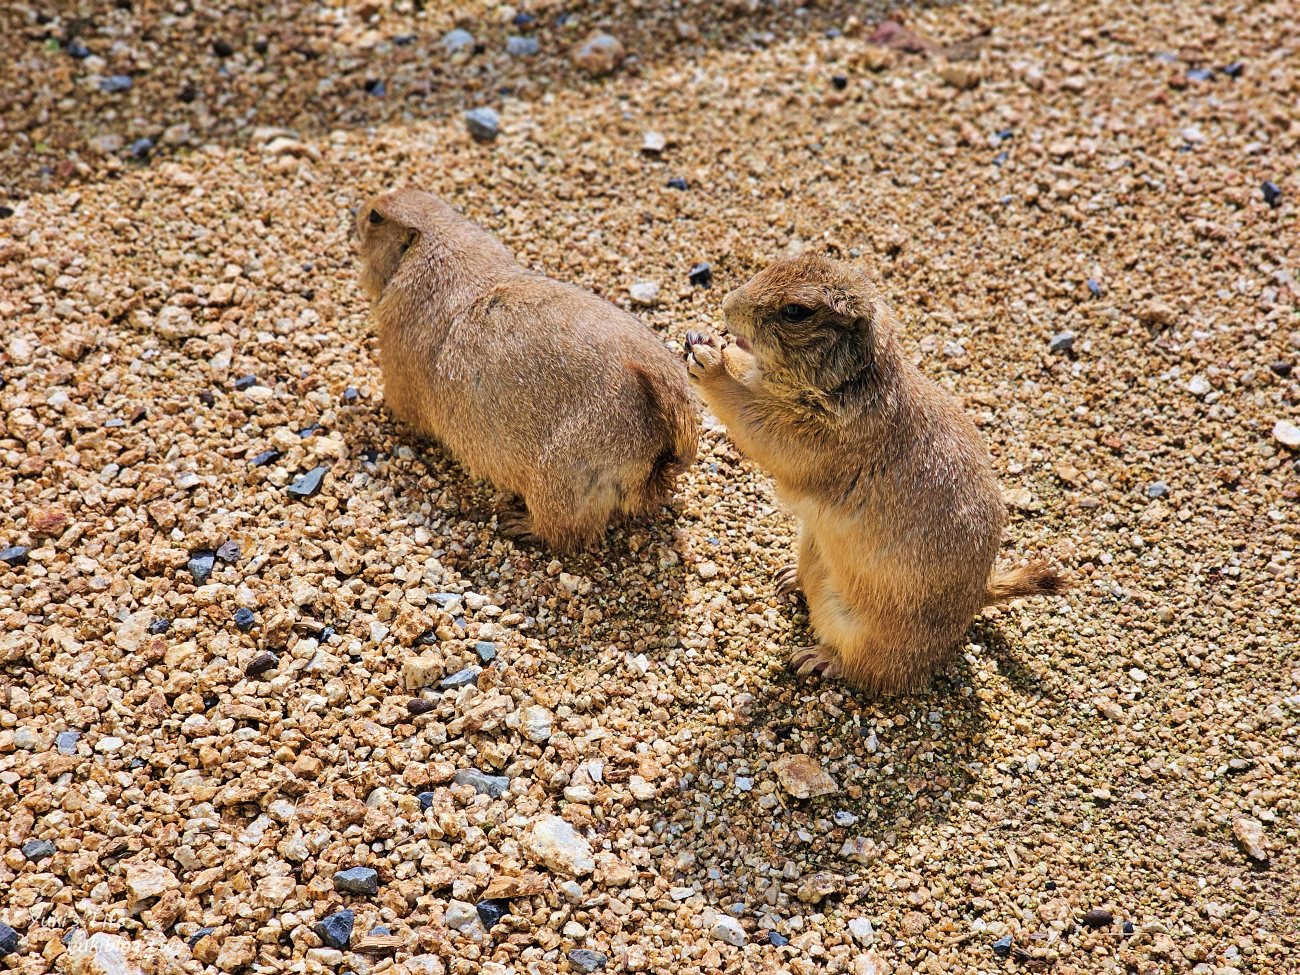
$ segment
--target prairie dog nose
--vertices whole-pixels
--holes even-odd
[[[724,315],[728,315],[734,307],[737,300],[737,291],[733,290],[726,295],[723,300],[721,305]]]

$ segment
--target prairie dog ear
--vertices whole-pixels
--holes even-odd
[[[842,317],[850,319],[864,319],[869,323],[875,319],[875,310],[870,300],[864,296],[834,286],[826,288],[823,296],[826,306],[833,312]]]

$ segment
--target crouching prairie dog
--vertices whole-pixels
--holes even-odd
[[[875,693],[891,693],[915,686],[947,662],[974,616],[984,607],[1019,597],[1063,591],[1066,581],[1045,563],[1000,571],[993,568],[1004,524],[1004,507],[988,454],[974,425],[953,398],[918,370],[899,345],[893,312],[861,271],[815,254],[772,264],[723,300],[726,328],[736,347],[691,334],[687,341],[687,366],[706,404],[722,420],[739,449],[775,477],[779,494],[801,520],[798,562],[777,573],[780,591],[803,590],[818,646],[795,650],[790,663],[798,672],[837,676]]]
[[[371,298],[380,341],[385,400],[396,416],[443,443],[470,471],[522,499],[525,508],[502,514],[498,523],[512,537],[537,537],[563,551],[593,543],[614,515],[651,512],[671,496],[674,480],[696,456],[699,418],[684,367],[645,324],[595,295],[522,267],[499,241],[435,196],[407,188],[374,198],[357,211],[362,286]]]

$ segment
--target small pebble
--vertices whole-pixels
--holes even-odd
[[[483,664],[487,664],[496,659],[498,652],[497,644],[487,641],[478,641],[475,645],[475,653]]]
[[[1049,346],[1050,351],[1057,354],[1067,354],[1072,351],[1076,337],[1075,333],[1071,331],[1065,331],[1055,334],[1050,341]]]
[[[653,281],[643,281],[632,284],[628,290],[633,302],[641,307],[654,307],[658,302],[660,291],[659,283]]]
[[[1110,912],[1100,908],[1093,908],[1083,915],[1081,922],[1084,926],[1092,929],[1096,929],[1108,926],[1112,924],[1114,920],[1113,916]]]
[[[328,947],[342,950],[347,948],[351,937],[355,916],[353,911],[345,909],[337,912],[317,922],[313,928],[315,932]]]
[[[160,635],[167,632],[171,625],[171,620],[164,618],[154,619],[148,626],[147,631],[152,635]]]
[[[211,550],[200,550],[193,553],[187,563],[187,567],[196,586],[204,586],[213,572],[215,562],[215,552]]]
[[[9,565],[15,567],[24,565],[28,563],[30,548],[23,546],[14,546],[0,550],[0,560]]]
[[[465,54],[470,52],[474,49],[476,41],[473,35],[464,29],[456,28],[444,34],[439,43],[447,54]]]
[[[1261,186],[1262,195],[1266,203],[1271,207],[1276,207],[1280,205],[1282,194],[1280,187],[1275,183],[1271,181],[1264,181]]]
[[[625,48],[618,39],[607,33],[595,31],[573,49],[572,62],[593,77],[602,77],[611,73],[619,67],[626,55]]]
[[[324,476],[330,469],[326,466],[318,466],[307,472],[296,477],[286,490],[292,496],[302,498],[310,498],[319,492]]]
[[[437,702],[426,698],[413,698],[408,701],[406,706],[409,713],[416,716],[428,713],[437,708]]]
[[[607,956],[594,950],[579,948],[569,952],[568,959],[577,970],[586,973],[593,973],[605,969],[608,962]]]
[[[538,54],[540,50],[540,44],[536,37],[515,35],[507,38],[506,47],[507,53],[513,57],[529,57]]]
[[[776,947],[782,947],[788,944],[790,939],[780,932],[774,930],[768,932],[767,939],[770,944]]]
[[[508,791],[510,780],[507,776],[495,776],[487,774],[477,769],[463,769],[455,773],[452,780],[455,784],[472,786],[478,793],[487,795],[493,798],[500,798]]]
[[[477,914],[485,929],[490,931],[506,915],[508,908],[508,901],[501,899],[493,899],[479,902],[476,906]]]
[[[186,944],[191,948],[195,947],[199,941],[215,932],[215,928],[211,927],[201,927],[186,939]]]
[[[233,386],[238,391],[246,390],[257,384],[256,376],[251,375],[246,375],[235,379]]]
[[[336,872],[333,876],[333,882],[335,889],[341,892],[353,893],[367,896],[377,894],[379,888],[377,871],[367,867],[353,867]]]
[[[56,747],[60,754],[67,755],[75,755],[78,742],[81,736],[81,732],[74,730],[66,730],[58,734],[55,741]]]
[[[57,852],[53,843],[47,840],[32,839],[24,843],[21,848],[22,855],[30,862],[38,862],[52,856]]]
[[[241,549],[238,543],[228,540],[218,547],[215,553],[217,559],[228,564],[232,564],[238,561],[241,555]]]
[[[152,152],[155,146],[154,140],[147,138],[139,138],[132,142],[129,151],[133,158],[140,160],[146,160]]]
[[[78,60],[83,60],[89,57],[92,53],[90,49],[83,44],[75,40],[68,43],[66,50],[69,56]]]
[[[278,665],[279,660],[275,652],[265,651],[256,656],[245,668],[245,676],[254,677],[259,676],[273,669]]]
[[[993,952],[996,956],[1005,958],[1010,954],[1013,943],[1013,939],[1011,935],[1007,935],[995,941],[992,945]]]
[[[1165,497],[1171,492],[1166,483],[1162,481],[1156,481],[1147,486],[1146,492],[1148,499],[1157,499]]]
[[[706,262],[702,262],[693,266],[690,270],[688,276],[690,283],[698,287],[709,288],[711,285],[713,276],[711,266]]]
[[[489,107],[480,107],[465,112],[464,119],[467,130],[476,141],[483,142],[493,142],[500,133],[500,116],[495,110]]]
[[[254,456],[251,461],[254,466],[260,467],[268,465],[283,456],[279,450],[271,449],[259,453]]]
[[[738,920],[730,916],[722,915],[717,918],[710,930],[711,935],[716,939],[737,947],[743,947],[747,941],[747,937]]]
[[[107,93],[118,93],[127,91],[131,89],[133,85],[133,81],[131,77],[123,75],[113,75],[101,79],[99,83],[100,90]]]
[[[666,183],[667,187],[681,191],[686,191],[688,188],[688,183],[683,177],[672,177]]]
[[[1278,420],[1274,425],[1272,431],[1274,438],[1285,447],[1292,449],[1300,449],[1300,426],[1286,420]]]
[[[255,621],[255,616],[253,612],[247,608],[241,607],[234,612],[233,616],[233,620],[237,628],[242,632],[247,632],[252,629]]]
[[[470,666],[442,679],[438,685],[440,689],[454,689],[476,682],[481,672],[481,668]]]

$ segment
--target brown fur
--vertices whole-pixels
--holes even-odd
[[[723,300],[728,330],[748,354],[692,336],[687,365],[703,397],[743,452],[775,477],[779,494],[802,520],[798,564],[782,572],[783,589],[803,588],[819,647],[798,651],[791,660],[800,671],[836,675],[874,692],[895,692],[919,683],[945,663],[975,615],[986,606],[1015,597],[1062,591],[1065,580],[1043,564],[995,573],[994,562],[1003,530],[1004,508],[986,448],[957,401],[920,372],[900,348],[893,313],[862,272],[815,254],[773,264]]]
[[[375,303],[387,404],[398,417],[439,440],[471,471],[523,499],[528,513],[500,519],[517,535],[536,535],[558,550],[592,544],[616,513],[633,515],[653,510],[671,496],[674,478],[694,461],[699,419],[684,369],[645,324],[600,298],[522,267],[499,242],[437,197],[407,188],[371,200],[358,211],[362,285]]]

